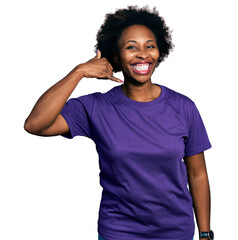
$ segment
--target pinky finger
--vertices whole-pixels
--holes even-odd
[[[109,79],[120,83],[123,83],[124,81],[120,79],[113,76],[109,77]]]

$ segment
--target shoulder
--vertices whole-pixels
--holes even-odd
[[[93,93],[82,96],[81,97],[82,100],[85,101],[90,101],[101,104],[107,104],[116,100],[117,94],[118,86],[117,86],[110,89],[105,92],[93,92]]]
[[[100,92],[92,92],[94,93],[90,93],[82,95],[77,97],[71,98],[70,97],[69,102],[80,103],[78,104],[88,105],[93,104],[102,93]]]
[[[193,100],[189,97],[186,95],[172,89],[167,87],[165,87],[166,89],[166,96],[167,100],[174,101],[181,101],[185,103],[185,102],[192,103],[193,103]]]
[[[105,92],[95,92],[87,94],[82,95],[76,98],[71,98],[75,101],[82,103],[84,105],[92,105],[96,103],[104,103],[109,101],[115,99],[117,87],[118,86],[114,87]]]
[[[172,108],[177,112],[179,112],[183,111],[187,112],[194,108],[195,107],[195,103],[194,102],[191,98],[186,95],[172,89],[167,87],[165,87],[166,91],[166,97],[165,95],[166,103],[166,104],[170,106]]]

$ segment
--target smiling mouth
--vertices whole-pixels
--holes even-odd
[[[147,63],[139,64],[141,63],[137,63],[135,64],[131,64],[131,67],[134,72],[138,74],[144,75],[149,73],[151,69],[152,65],[151,63]]]

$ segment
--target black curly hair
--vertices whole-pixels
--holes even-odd
[[[156,38],[160,54],[157,66],[166,58],[173,49],[174,45],[172,42],[171,32],[173,32],[166,26],[165,21],[159,14],[155,7],[153,7],[153,10],[150,10],[148,6],[142,8],[138,8],[138,6],[129,6],[124,9],[119,9],[114,13],[110,13],[106,14],[104,22],[101,26],[97,34],[97,43],[95,46],[95,53],[98,48],[101,51],[102,57],[105,57],[113,67],[113,72],[117,72],[121,71],[120,65],[116,64],[113,60],[113,55],[119,55],[119,50],[117,42],[121,35],[123,30],[127,27],[134,25],[143,25],[149,28],[154,34]]]

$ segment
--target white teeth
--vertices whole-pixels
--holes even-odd
[[[149,66],[149,63],[145,63],[147,64],[138,64],[132,65],[133,68],[139,71],[148,70]]]

